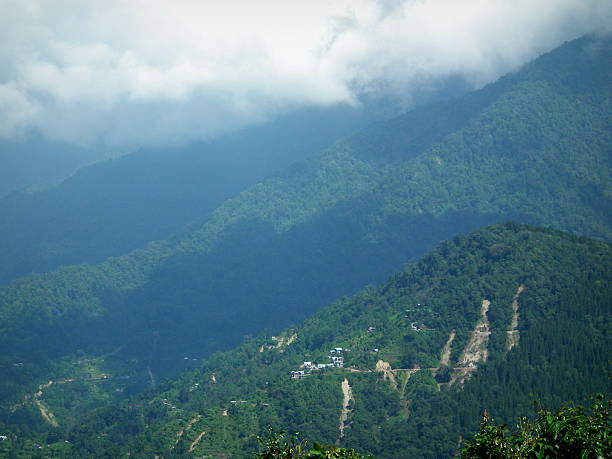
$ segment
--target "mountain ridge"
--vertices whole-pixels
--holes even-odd
[[[484,407],[497,419],[507,422],[530,408],[533,393],[547,406],[556,406],[569,399],[580,401],[593,391],[610,392],[608,375],[610,283],[612,279],[612,245],[554,230],[513,223],[492,225],[439,244],[433,251],[376,287],[369,287],[350,298],[342,298],[310,318],[279,333],[260,335],[234,350],[215,354],[199,368],[133,399],[89,413],[72,428],[59,429],[57,435],[70,441],[65,455],[91,456],[132,454],[194,457],[205,454],[247,457],[256,449],[255,435],[264,433],[267,425],[373,454],[377,457],[452,457],[457,451],[459,437],[475,430]],[[44,397],[58,405],[62,396],[62,384],[49,387]],[[507,330],[519,329],[518,340],[508,349]],[[342,356],[342,365],[329,365]],[[326,368],[307,370],[321,363]],[[51,442],[47,448],[65,447]]]
[[[302,109],[270,122],[233,133],[213,140],[175,148],[142,150],[82,168],[55,187],[38,193],[16,193],[0,199],[0,212],[7,217],[0,223],[0,258],[6,262],[0,268],[0,282],[4,283],[32,272],[43,272],[65,265],[80,263],[98,263],[110,256],[117,256],[145,246],[149,242],[170,237],[194,219],[203,217],[225,200],[274,173],[326,146],[333,140],[348,134],[365,124],[367,117],[361,109],[342,106],[320,109]]]
[[[610,81],[596,76],[589,93],[565,74],[559,80],[550,61],[560,53],[571,77],[580,81],[580,75],[606,74],[610,50],[609,41],[595,57],[584,50],[595,42],[590,37],[570,43],[528,66],[532,75],[520,73],[484,89],[495,96],[464,127],[438,139],[435,131],[418,145],[432,144],[416,156],[406,145],[407,160],[400,159],[406,136],[404,121],[409,125],[416,112],[425,120],[428,107],[372,129],[387,133],[388,144],[365,145],[359,136],[338,143],[318,156],[241,193],[212,212],[211,216],[169,241],[151,243],[148,248],[92,266],[74,266],[16,281],[0,290],[0,347],[9,350],[0,360],[8,375],[1,392],[3,398],[16,396],[28,388],[23,381],[31,381],[11,365],[30,360],[36,379],[57,371],[56,362],[81,352],[98,356],[122,347],[116,358],[125,364],[136,359],[142,385],[150,372],[168,377],[188,368],[181,357],[196,347],[200,357],[237,345],[249,334],[298,322],[337,297],[353,293],[366,284],[378,282],[444,238],[487,224],[512,219],[554,226],[608,239],[612,233],[611,218],[605,204],[610,196]],[[567,63],[569,55],[585,61],[579,71]],[[458,103],[467,104],[484,93],[478,92],[460,98]],[[430,110],[435,116],[444,104]],[[242,319],[249,316],[249,327]]]

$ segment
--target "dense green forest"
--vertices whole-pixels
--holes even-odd
[[[0,446],[22,450],[24,455],[66,457],[121,457],[128,452],[139,457],[189,457],[214,456],[249,457],[258,450],[257,435],[265,435],[268,426],[384,458],[417,457],[452,457],[460,448],[462,438],[476,431],[485,408],[496,422],[509,423],[531,410],[535,400],[552,409],[568,400],[583,401],[593,392],[610,394],[609,363],[612,358],[609,334],[612,272],[612,245],[547,229],[511,223],[488,227],[441,244],[432,252],[377,287],[369,287],[350,298],[343,298],[299,325],[278,333],[257,336],[233,351],[217,353],[196,370],[124,402],[98,409],[76,421],[65,422],[57,415],[58,425],[32,432],[29,427],[5,426],[10,438]],[[38,399],[50,412],[62,413],[63,397],[68,397],[77,381],[57,382],[44,388]],[[14,411],[36,411],[41,407],[28,400]],[[333,358],[343,357],[343,365],[330,366]]]
[[[40,401],[35,396],[48,381],[80,381],[79,396],[58,396],[52,410],[62,422],[76,423],[83,412],[116,398],[128,397],[198,365],[216,351],[230,349],[266,330],[276,330],[302,320],[336,298],[354,293],[365,284],[377,283],[442,240],[486,224],[511,219],[554,227],[610,240],[612,186],[610,182],[611,109],[610,42],[585,37],[565,45],[491,85],[452,101],[424,106],[391,121],[379,123],[237,195],[174,238],[149,244],[147,248],[94,265],[75,265],[17,280],[0,290],[0,399],[2,419],[9,424],[44,427],[59,421],[41,416]],[[392,366],[435,363],[425,344],[399,362],[387,356]],[[359,429],[357,419],[346,444],[374,436]],[[370,374],[355,375],[355,391],[369,386]],[[434,381],[426,372],[410,379],[433,389]],[[384,406],[392,406],[397,394],[392,391],[380,392]],[[321,424],[317,429],[323,439],[334,439],[335,432]],[[320,394],[335,402],[340,385],[329,383],[335,388]],[[462,327],[471,327],[477,315],[471,309]],[[370,412],[382,419],[390,415],[373,406]],[[479,404],[466,397],[467,409],[477,410]],[[411,412],[431,409],[413,402]],[[436,304],[435,313],[444,315],[444,304]],[[389,439],[399,435],[389,423]],[[476,416],[469,412],[459,426]],[[320,424],[325,417],[315,416],[311,422]],[[467,338],[458,331],[457,345]],[[422,390],[407,383],[406,391]],[[535,378],[534,374],[523,372],[521,378]],[[366,448],[377,454],[381,445]],[[62,392],[63,383],[50,386]],[[22,405],[25,396],[35,403]],[[437,346],[445,336],[436,334]],[[477,387],[478,377],[468,383]],[[314,377],[302,384],[313,385]],[[450,451],[448,444],[438,451]]]
[[[14,193],[0,200],[0,260],[0,284],[33,272],[44,272],[63,265],[98,262],[145,246],[149,241],[167,238],[195,219],[203,217],[225,200],[252,185],[327,146],[337,138],[347,135],[365,124],[367,117],[363,110],[341,106],[336,108],[303,109],[267,123],[229,134],[213,140],[182,147],[144,150],[84,168],[55,188],[36,193]]]
[[[538,457],[597,458],[610,457],[612,453],[612,421],[610,417],[612,405],[612,400],[600,394],[592,397],[592,406],[587,409],[579,405],[569,403],[555,412],[543,407],[538,411],[536,419],[530,422],[525,416],[518,421],[516,429],[509,430],[505,424],[496,425],[492,424],[486,411],[477,434],[468,439],[462,449],[461,457],[466,459],[495,458],[513,458]]]

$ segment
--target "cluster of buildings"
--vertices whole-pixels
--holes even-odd
[[[172,410],[176,410],[177,409],[168,399],[164,398],[160,400],[162,404],[166,406],[167,407]]]
[[[348,350],[341,348],[334,348],[329,353],[328,357],[331,361],[331,363],[324,364],[307,361],[303,362],[300,368],[304,368],[303,369],[292,371],[290,373],[292,379],[300,379],[311,375],[313,371],[317,371],[329,368],[344,368],[344,353]]]

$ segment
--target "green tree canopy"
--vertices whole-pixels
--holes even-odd
[[[590,410],[577,406],[566,406],[553,413],[546,409],[540,409],[534,422],[530,423],[524,417],[519,423],[517,430],[508,434],[506,424],[494,425],[485,411],[479,432],[467,440],[461,452],[461,458],[599,458],[612,457],[612,440],[609,410],[612,405],[612,400],[605,399],[603,395],[598,395]]]

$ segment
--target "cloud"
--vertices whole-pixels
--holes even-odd
[[[385,93],[409,107],[415,97],[449,77],[459,77],[476,88],[565,41],[607,27],[606,19],[612,16],[612,3],[598,0],[356,0],[312,1],[284,0],[227,0],[220,2],[193,0],[107,0],[93,3],[76,0],[0,0],[0,137],[12,137],[26,130],[37,130],[50,139],[117,148],[171,144],[210,137],[302,106],[356,103],[363,94]]]
[[[5,84],[0,84],[0,138],[5,138],[13,135],[18,132],[21,127],[35,120],[40,108],[37,103],[29,99],[26,92],[19,89],[13,81]]]

